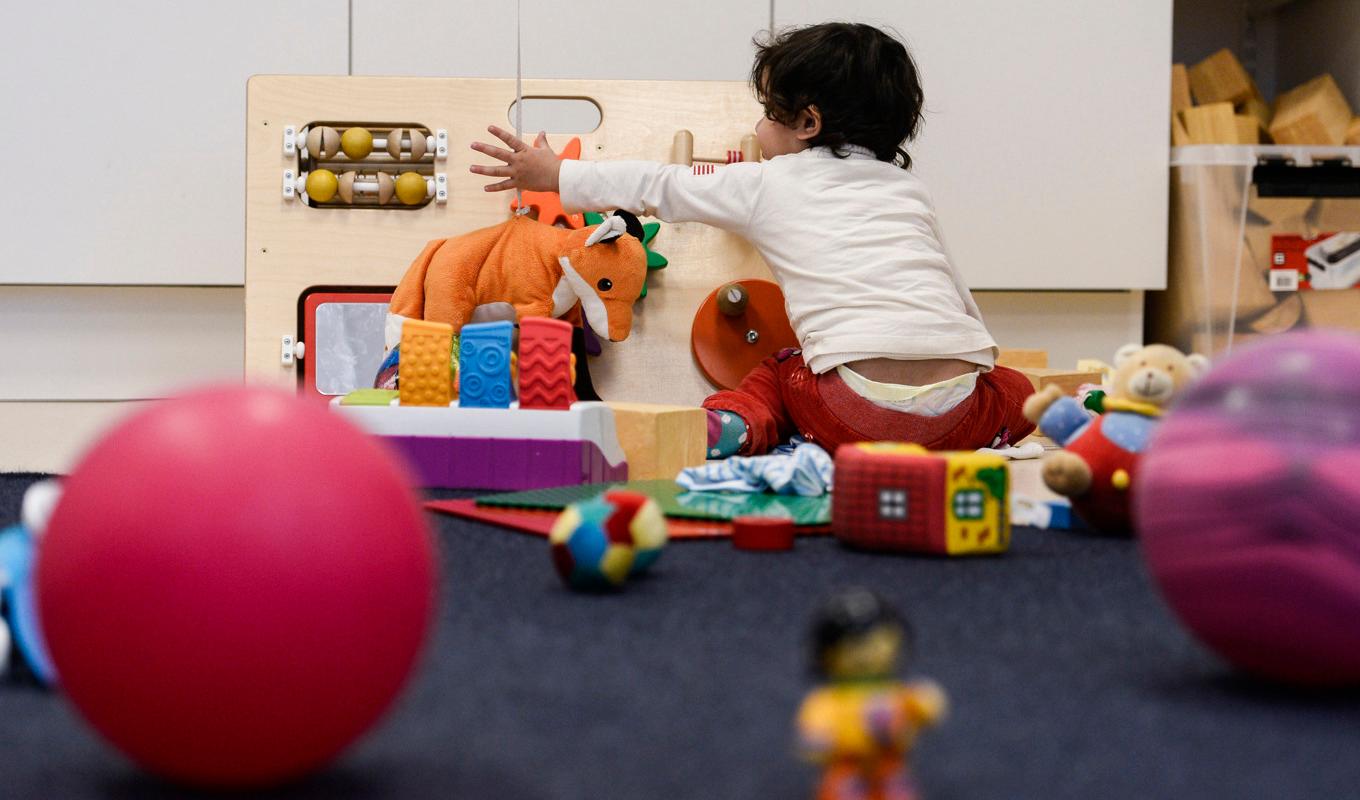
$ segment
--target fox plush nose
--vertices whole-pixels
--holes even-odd
[[[607,337],[612,342],[619,342],[627,339],[631,331],[632,321],[632,309],[631,304],[616,302],[606,303],[608,314],[608,326]]]

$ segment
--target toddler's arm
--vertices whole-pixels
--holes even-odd
[[[744,232],[755,208],[761,184],[761,166],[757,163],[737,163],[704,175],[695,175],[690,167],[641,161],[559,161],[540,132],[532,147],[505,130],[493,126],[487,129],[511,149],[507,150],[478,142],[471,148],[505,162],[505,166],[472,165],[471,172],[505,179],[485,187],[487,191],[522,190],[560,192],[565,208],[598,211],[620,208],[639,214],[655,216],[667,222],[697,221],[737,232]]]

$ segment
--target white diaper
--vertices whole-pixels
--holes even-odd
[[[913,386],[876,382],[861,375],[846,366],[837,366],[837,373],[849,388],[861,397],[882,408],[927,417],[941,416],[954,408],[970,396],[975,389],[978,373],[972,372],[942,381],[922,386]]]

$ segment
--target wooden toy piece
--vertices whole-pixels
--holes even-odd
[[[1185,64],[1172,64],[1171,97],[1171,110],[1173,117],[1179,112],[1193,106],[1188,74]]]
[[[788,551],[794,549],[795,527],[791,518],[760,516],[735,517],[732,521],[732,544],[736,549],[759,552],[771,552]]]
[[[1241,103],[1252,97],[1259,97],[1259,91],[1250,77],[1231,51],[1225,48],[1189,68],[1188,79],[1196,101],[1201,105],[1222,102]]]
[[[911,632],[905,620],[878,595],[865,589],[853,589],[837,595],[823,606],[810,631],[813,670],[823,683],[806,696],[796,717],[802,757],[822,767],[822,776],[815,796],[820,800],[847,798],[877,800],[918,798],[909,767],[910,756],[919,733],[944,718],[948,700],[938,685],[926,678],[905,682],[895,676],[912,650]]]
[[[572,332],[570,323],[559,320],[537,317],[525,317],[520,324],[519,349],[519,374],[518,379],[520,408],[568,409],[575,400],[573,389],[573,361],[571,351]]]
[[[339,188],[339,183],[337,177],[331,170],[317,169],[308,173],[305,183],[305,190],[310,199],[318,203],[326,203],[335,197]]]
[[[724,157],[695,157],[694,152],[694,139],[691,131],[682,129],[676,133],[673,139],[671,154],[671,163],[695,167],[695,173],[713,172],[713,165],[728,164],[744,161],[759,161],[761,157],[758,141],[753,133],[744,135],[737,150],[727,150]]]
[[[413,171],[407,171],[398,176],[395,182],[395,194],[399,201],[406,205],[417,205],[426,199],[428,187],[425,177]]]
[[[314,159],[328,159],[334,157],[340,149],[341,143],[341,136],[335,128],[327,126],[311,126],[306,137],[306,145],[309,155]]]
[[[1171,142],[1173,146],[1186,146],[1193,143],[1187,130],[1182,116],[1176,113],[1172,118]]]
[[[717,293],[717,302],[718,310],[724,315],[730,317],[738,316],[744,313],[749,302],[749,294],[745,287],[739,282],[735,282],[720,287]]]
[[[347,158],[354,160],[360,160],[369,156],[373,149],[374,143],[372,133],[362,127],[355,126],[346,129],[340,138],[340,148]]]
[[[1270,106],[1263,100],[1257,97],[1253,97],[1238,105],[1238,113],[1249,115],[1255,119],[1259,127],[1258,137],[1262,134],[1268,134],[1270,122],[1272,117]]]
[[[1270,134],[1278,145],[1340,145],[1344,143],[1353,117],[1349,104],[1332,76],[1325,73],[1281,95],[1276,100],[1275,113],[1270,125]]]
[[[695,407],[622,402],[608,402],[608,406],[613,412],[618,439],[629,466],[629,475],[632,480],[673,479],[686,467],[703,465],[706,461],[707,415],[704,409]]]
[[[1001,348],[997,360],[997,364],[1017,369],[1024,368],[1047,368],[1049,361],[1047,351],[1042,349],[1023,349]]]
[[[1007,551],[1011,539],[1008,503],[1009,467],[1005,457],[969,452],[929,452],[919,445],[878,441],[841,447],[836,453],[836,488],[832,505],[832,532],[846,544],[871,549],[911,551],[947,555],[993,554]]]
[[[1017,369],[1029,379],[1036,392],[1040,391],[1051,385],[1056,385],[1067,395],[1075,394],[1082,384],[1101,384],[1102,374],[1098,371],[1088,371],[1042,368],[1031,368],[1027,367]]]
[[[1350,145],[1360,145],[1360,115],[1351,120],[1346,133],[1345,144]]]
[[[1258,119],[1253,115],[1235,114],[1234,119],[1236,132],[1235,137],[1235,144],[1260,144],[1260,124]]]
[[[448,406],[452,401],[452,376],[451,369],[453,330],[451,325],[420,320],[407,320],[402,324],[401,345],[401,376],[399,386],[400,403],[404,406]]]
[[[1192,144],[1232,144],[1236,142],[1237,132],[1233,105],[1226,101],[1193,107],[1180,113]]]
[[[400,161],[404,160],[415,161],[421,160],[427,151],[428,143],[425,134],[418,130],[412,129],[394,129],[388,133],[386,140],[386,150],[393,159]]]
[[[747,374],[761,361],[785,348],[800,345],[788,321],[782,292],[773,281],[746,279],[734,283],[746,293],[745,307],[737,314],[729,315],[719,309],[720,295],[726,295],[728,308],[734,310],[740,303],[730,299],[735,284],[726,284],[710,293],[696,312],[691,330],[691,347],[694,358],[704,376],[717,388],[734,389]]]
[[[459,406],[465,408],[508,408],[511,400],[510,360],[514,324],[507,321],[466,324],[460,330],[459,371]],[[405,387],[405,351],[403,346],[400,386]]]

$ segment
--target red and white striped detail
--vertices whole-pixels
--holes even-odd
[[[709,175],[715,172],[717,165],[712,163],[695,163],[693,166],[693,174],[698,175]]]

